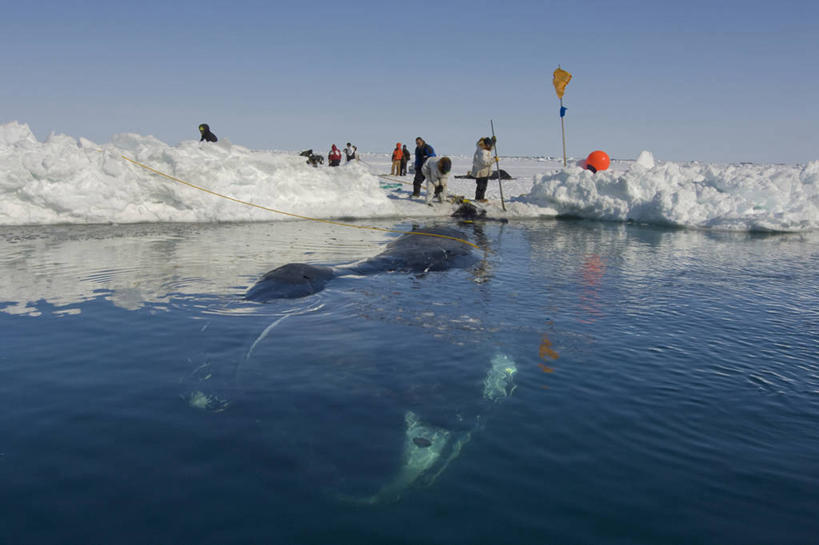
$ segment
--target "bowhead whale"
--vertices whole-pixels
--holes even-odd
[[[414,233],[423,233],[442,236],[429,236],[421,234],[404,234],[387,244],[386,249],[374,257],[348,265],[336,267],[298,263],[290,263],[269,271],[253,286],[245,293],[245,299],[258,302],[268,302],[276,299],[297,298],[304,297],[321,291],[332,278],[346,274],[366,275],[387,272],[424,273],[430,271],[441,271],[453,268],[468,268],[479,261],[471,245],[463,242],[465,235],[456,229],[445,227],[414,228]]]

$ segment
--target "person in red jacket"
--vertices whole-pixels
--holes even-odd
[[[392,153],[392,162],[391,175],[400,175],[401,169],[401,163],[403,155],[402,145],[399,141],[396,146]]]
[[[328,155],[329,166],[334,167],[339,167],[342,156],[341,152],[334,143],[330,152]]]

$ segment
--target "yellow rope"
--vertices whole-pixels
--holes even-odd
[[[371,226],[364,226],[305,216],[274,209],[218,193],[172,176],[162,172],[128,157],[124,155],[120,156],[129,162],[153,173],[179,183],[215,196],[235,202],[267,211],[296,218],[339,226],[393,233],[435,237],[457,241],[468,245],[480,250],[479,246],[464,239],[440,234],[417,231],[404,231]]]

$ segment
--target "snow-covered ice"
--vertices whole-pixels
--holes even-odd
[[[723,165],[692,163],[656,163],[650,153],[644,151],[624,172],[608,171],[594,173],[578,168],[569,168],[540,177],[523,200],[540,206],[552,206],[564,215],[619,221],[631,220],[645,223],[739,231],[800,231],[817,229],[819,221],[819,160],[805,166],[738,164]]]
[[[411,175],[398,187],[383,187],[392,183],[378,177],[389,171],[389,148],[382,154],[362,154],[362,161],[344,162],[340,168],[312,168],[296,152],[253,150],[224,141],[215,144],[184,141],[173,147],[151,136],[120,134],[104,145],[64,135],[52,135],[40,143],[25,124],[13,122],[0,126],[0,225],[180,222],[273,221],[293,218],[225,199],[164,178],[122,159],[123,155],[159,171],[214,192],[290,214],[327,219],[409,218],[450,215],[452,208],[445,206],[427,207],[423,202],[408,199]],[[719,230],[804,231],[819,228],[819,160],[805,165],[719,164],[662,162],[645,150],[633,161],[613,161],[611,169],[593,174],[574,165],[563,168],[560,161],[540,158],[501,158],[501,166],[517,179],[502,182],[507,211],[500,210],[498,182],[490,182],[488,213],[515,219],[569,215],[592,219],[637,222]],[[474,192],[474,181],[450,178],[450,192],[471,197]],[[471,165],[471,156],[453,156],[453,175],[466,173]]]

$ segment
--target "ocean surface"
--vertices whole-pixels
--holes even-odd
[[[819,537],[819,233],[771,233],[694,230],[630,222],[542,219],[464,224],[438,218],[478,246],[476,266],[436,272],[340,276],[317,295],[262,304],[243,300],[244,293],[265,272],[288,262],[339,265],[377,255],[395,234],[308,222],[0,225],[0,543],[397,544],[600,544],[808,544]],[[365,224],[403,230],[435,220],[370,219]]]

